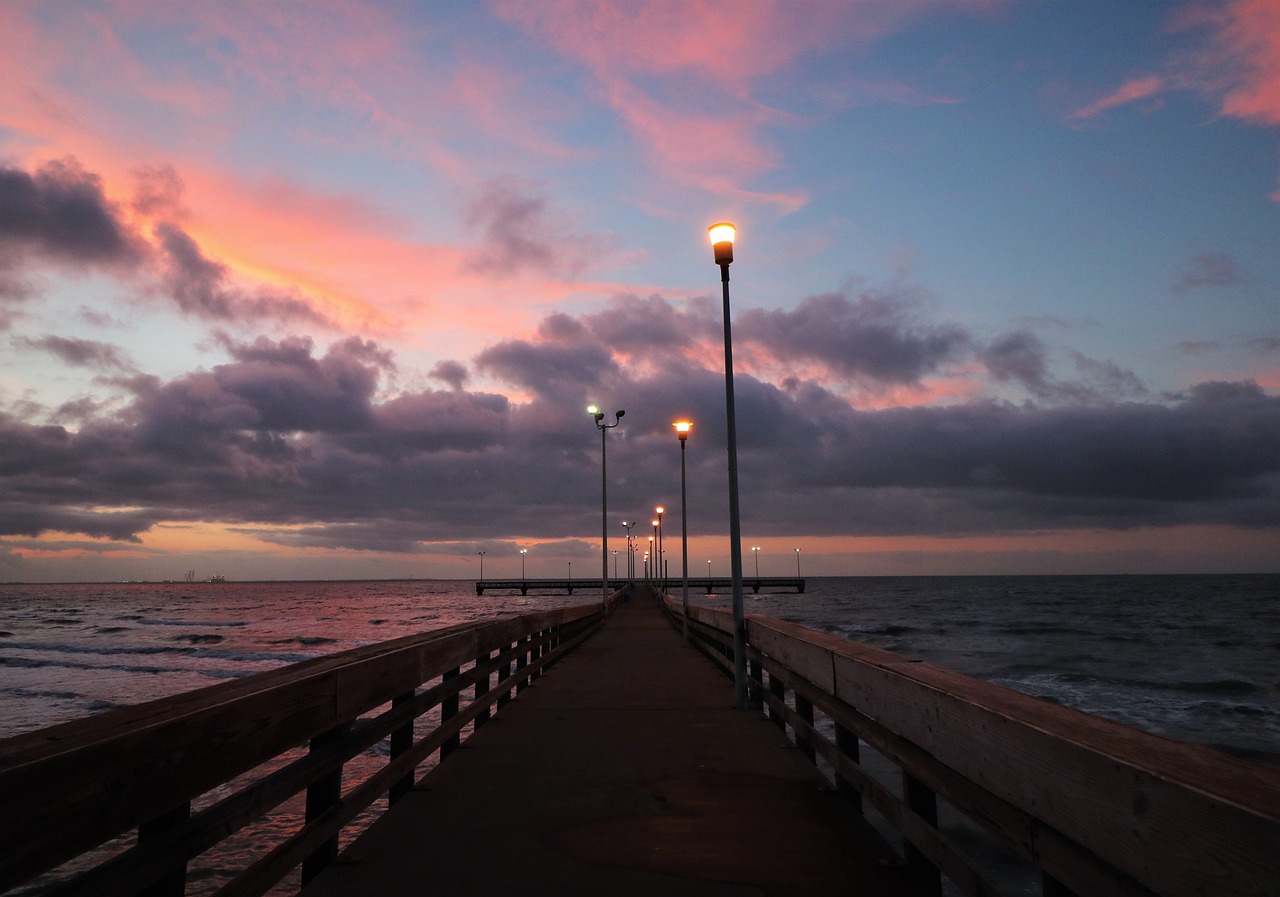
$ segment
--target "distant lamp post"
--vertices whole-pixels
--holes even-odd
[[[527,549],[520,549],[519,552],[521,556],[522,568],[522,576],[521,574],[522,583],[525,579],[525,564],[527,552]]]
[[[606,415],[593,404],[587,410],[601,434],[602,486],[602,607],[607,611],[608,601],[608,546],[607,523],[607,482],[606,459],[606,439],[607,431],[617,427],[621,418],[625,415],[625,411],[620,410],[615,413],[613,424],[603,423]]]
[[[689,610],[688,563],[687,535],[686,472],[685,456],[687,439],[693,424],[688,421],[678,421],[673,424],[679,440],[681,456],[681,536],[683,637],[687,642],[689,638],[688,620]]]
[[[795,548],[794,550],[796,559],[797,577],[798,579],[801,578],[800,559],[801,548]]]
[[[658,534],[658,548],[660,588],[665,592],[665,586],[667,574],[664,545],[664,534],[662,525],[663,515],[665,510],[663,506],[659,506],[654,509],[657,515],[658,523],[657,536]]]
[[[736,228],[731,223],[718,223],[708,228],[708,235],[713,248],[714,261],[721,269],[726,390],[727,446],[729,485],[729,525],[733,620],[734,630],[734,676],[736,701],[740,709],[748,708],[744,601],[743,592],[736,430],[729,280],[729,267],[732,262]]]
[[[653,519],[652,524],[654,534],[652,538],[652,552],[655,560],[652,567],[655,583],[661,591],[661,585],[658,583],[661,577],[660,525],[661,523],[660,519]]]
[[[655,522],[655,535],[648,537],[649,547],[647,554],[649,561],[647,566],[648,576],[651,583],[656,583],[657,573],[657,551],[656,528],[656,520]]]
[[[634,565],[634,548],[632,541],[631,527],[635,525],[634,522],[623,521],[622,525],[626,531],[627,557],[627,567],[628,581],[630,585],[634,585],[635,576]]]
[[[480,575],[479,579],[483,582],[484,578],[484,559],[486,552],[484,551],[479,551],[478,554],[480,558]]]
[[[758,562],[759,552],[761,548],[757,546],[753,546],[751,550],[753,554],[755,565],[755,575],[757,582],[760,577]],[[758,588],[758,581],[757,586]]]
[[[617,550],[612,550],[611,553],[613,556],[613,577],[616,581],[618,579],[617,562],[619,551]]]

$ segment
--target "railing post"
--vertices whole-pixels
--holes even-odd
[[[525,690],[528,684],[528,677],[520,674],[527,669],[528,661],[528,638],[524,637],[518,640],[517,645],[518,650],[516,656],[516,672],[519,677],[516,684],[516,691],[517,695]]]
[[[414,738],[414,720],[410,719],[407,723],[392,732],[390,739],[390,759],[393,761],[411,749]],[[414,772],[410,771],[391,785],[388,794],[389,804],[394,804],[412,789],[414,782]],[[392,707],[397,708],[414,699],[416,692],[412,690],[393,698]]]
[[[190,818],[191,803],[187,801],[156,817],[141,824],[138,830],[138,843],[143,846],[150,840],[164,834],[174,826],[182,824]],[[139,897],[183,897],[186,883],[186,863],[173,870],[149,886],[139,891]]]
[[[307,788],[305,811],[305,823],[312,823],[340,802],[341,796],[342,767],[340,766],[331,772],[324,774]],[[335,834],[303,860],[301,882],[304,886],[337,857],[339,845],[339,835]],[[344,723],[312,739],[309,748],[314,752],[345,736],[350,727],[350,723]]]
[[[912,894],[916,897],[941,897],[941,871],[922,853],[908,841],[905,846],[906,860],[909,876],[912,882]],[[904,772],[903,777],[904,798],[907,807],[927,823],[936,829],[937,823],[937,807],[936,794],[916,778]]]
[[[444,724],[457,715],[459,708],[459,695],[456,691],[454,694],[444,697],[441,702],[441,723]],[[441,762],[460,745],[460,735],[456,734],[451,736],[441,744],[439,755]],[[443,682],[455,681],[460,675],[460,669],[456,667],[445,672],[442,677]]]
[[[776,697],[779,703],[785,704],[785,686],[782,680],[771,672],[769,678],[769,689],[771,694]],[[770,719],[780,730],[785,731],[786,725],[785,719],[781,709],[770,708]]]
[[[794,698],[797,715],[812,728],[814,721],[814,710],[811,702],[796,692]],[[810,737],[797,728],[795,733],[797,747],[810,762],[816,763],[816,750]]]
[[[491,678],[490,673],[482,673],[475,683],[474,700],[478,702],[485,698],[490,688]],[[474,720],[473,724],[474,730],[479,728],[490,719],[491,709],[486,706],[483,710],[479,711]],[[490,658],[490,652],[486,651],[476,657],[475,666],[476,671],[482,670],[487,665]]]
[[[753,660],[748,658],[748,679],[749,693],[754,699],[759,701],[761,706],[764,706],[763,695],[763,663],[759,660]]]
[[[506,661],[500,664],[498,670],[498,676],[499,682],[504,681],[512,676],[513,659],[510,656]],[[496,703],[499,710],[505,706],[511,699],[511,693],[508,686],[503,688],[499,695]],[[507,649],[503,653],[510,650],[512,646],[508,645]]]
[[[856,734],[837,722],[835,728],[836,744],[837,750],[856,764],[860,764],[860,742]],[[862,795],[852,783],[836,772],[836,780],[839,791],[856,809],[858,813],[863,813]]]

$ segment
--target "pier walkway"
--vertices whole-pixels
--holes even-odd
[[[898,895],[908,892],[904,871],[869,826],[778,729],[757,713],[734,710],[732,683],[673,629],[646,588],[619,605],[603,629],[547,672],[424,778],[301,892],[302,897],[520,895]]]

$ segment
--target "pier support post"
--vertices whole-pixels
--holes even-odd
[[[908,841],[905,846],[906,862],[913,887],[911,893],[917,897],[941,897],[941,874],[939,869],[921,852]],[[904,798],[908,808],[915,813],[933,829],[937,828],[937,803],[936,794],[919,780],[904,772],[903,777]]]
[[[174,826],[184,823],[190,818],[191,804],[187,801],[160,815],[140,825],[138,832],[138,843],[144,845],[153,838],[163,835]],[[176,868],[149,886],[139,891],[140,897],[184,897],[186,882],[186,867],[184,863],[181,868]]]
[[[311,824],[339,803],[341,799],[342,767],[338,768],[316,780],[307,790],[305,808],[305,822]],[[338,856],[339,840],[335,834],[303,860],[301,875],[302,886],[306,885]],[[316,751],[344,737],[350,729],[350,723],[344,723],[312,739],[310,743],[310,750]]]
[[[411,721],[392,732],[390,739],[390,759],[393,761],[410,750],[413,744],[414,736],[414,720]],[[414,772],[409,772],[391,785],[388,794],[389,804],[394,804],[412,789],[414,782]],[[392,705],[393,709],[403,705],[414,699],[416,691],[409,691],[393,698]]]
[[[797,692],[794,697],[795,707],[798,716],[812,728],[814,721],[814,715],[813,704]],[[812,763],[816,763],[816,750],[810,737],[796,728],[796,744],[801,753]]]
[[[474,686],[474,701],[479,702],[486,696],[490,688],[491,676],[488,672],[481,672]],[[491,717],[491,707],[486,707],[477,713],[473,723],[474,730],[479,728]],[[482,671],[487,665],[490,658],[490,652],[485,651],[475,659],[475,670]]]
[[[837,722],[835,726],[836,746],[840,753],[854,762],[860,764],[860,742],[856,734]],[[863,813],[862,795],[852,783],[837,772],[836,777],[837,786],[840,792],[850,804],[854,806],[858,813]]]
[[[770,673],[769,680],[769,688],[770,692],[777,700],[780,704],[785,704],[785,685],[782,680],[772,673]],[[770,708],[770,718],[777,728],[785,732],[786,725],[784,715],[780,709]]]
[[[459,706],[459,692],[455,692],[441,700],[441,724],[446,723],[458,714]],[[444,741],[441,745],[439,755],[441,762],[460,745],[460,736],[455,734]],[[460,669],[456,667],[445,672],[442,677],[442,681],[446,683],[460,678]]]

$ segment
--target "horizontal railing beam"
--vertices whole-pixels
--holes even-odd
[[[316,736],[354,719],[485,653],[499,652],[488,672],[549,642],[552,627],[597,624],[603,610],[595,604],[455,627],[363,647],[235,681],[23,735],[0,743],[0,804],[7,810],[0,819],[0,891],[26,880],[172,809]],[[372,735],[363,723],[341,741],[372,737],[371,745],[413,716],[392,710]],[[260,793],[235,811],[248,816],[274,805]],[[440,695],[454,694],[476,682],[477,673],[451,680]],[[307,776],[319,776],[335,767],[331,762],[308,766]],[[443,699],[435,694],[428,701],[414,700],[411,706],[419,712]],[[224,817],[219,839],[241,826]],[[553,651],[536,659],[538,668],[560,655]],[[202,814],[180,827],[187,831]]]

